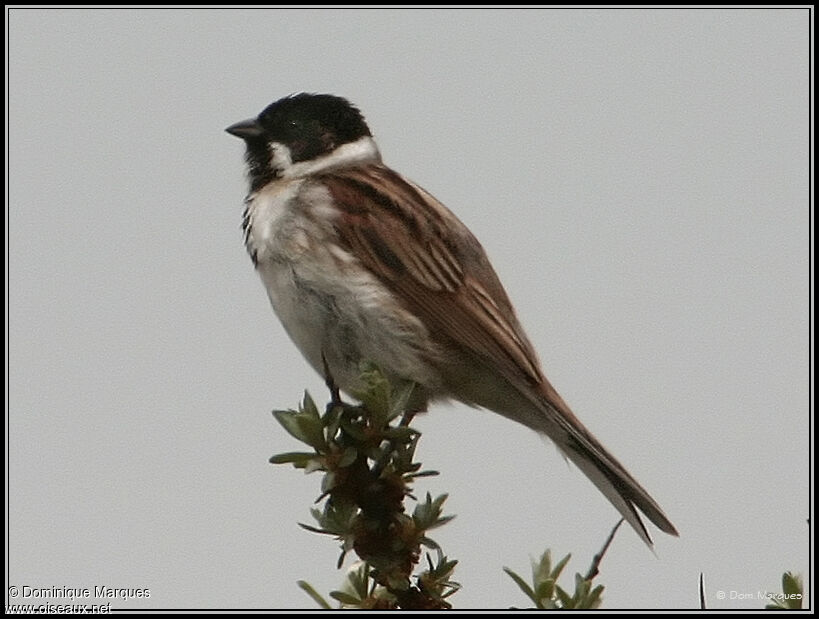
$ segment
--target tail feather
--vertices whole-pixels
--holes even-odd
[[[581,423],[545,377],[539,376],[540,383],[535,385],[515,375],[507,375],[508,388],[498,381],[496,370],[474,363],[467,374],[450,370],[447,382],[450,389],[461,401],[492,410],[547,436],[594,484],[622,515],[647,545],[652,548],[652,540],[640,516],[640,511],[662,531],[677,537],[677,530],[659,506],[648,493]]]
[[[582,424],[558,395],[552,391],[543,399],[541,410],[543,424],[540,429],[548,435],[566,455],[594,484],[621,514],[648,546],[653,547],[652,540],[638,510],[661,530],[671,535],[678,536],[677,530],[660,507],[649,494]]]
[[[594,484],[621,514],[649,547],[653,547],[653,541],[637,510],[638,509],[654,524],[665,533],[678,536],[676,529],[654,500],[619,464],[614,468],[597,454],[576,445],[572,445],[564,451],[569,458]]]
[[[568,456],[575,464],[594,484],[623,516],[641,538],[649,547],[653,546],[653,541],[648,531],[636,510],[633,503],[625,498],[620,490],[608,478],[593,461],[576,452],[569,452]]]

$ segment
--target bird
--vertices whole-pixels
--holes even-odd
[[[230,125],[225,131],[243,140],[249,185],[242,222],[244,244],[263,283],[273,309],[292,341],[318,373],[348,394],[361,389],[361,363],[374,363],[392,384],[414,383],[413,410],[425,411],[431,402],[451,400],[490,410],[548,437],[595,485],[651,549],[654,543],[640,513],[666,534],[679,534],[659,505],[615,457],[585,427],[544,375],[537,355],[517,317],[514,307],[479,241],[453,213],[427,191],[384,164],[377,145],[360,109],[336,94],[292,93],[268,105],[257,117]]]

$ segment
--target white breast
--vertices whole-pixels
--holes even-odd
[[[332,223],[334,211],[329,193],[322,185],[302,179],[271,184],[252,198],[248,206],[246,237],[249,251],[256,256],[257,267],[274,310],[291,338],[316,371],[322,374],[325,358],[336,381],[343,390],[356,389],[362,361],[373,361],[389,374],[427,386],[430,391],[436,391],[435,373],[430,365],[436,349],[422,323],[399,305],[390,291],[339,244]]]
[[[274,237],[282,226],[282,220],[286,220],[288,213],[288,205],[296,196],[303,181],[297,180],[288,183],[280,182],[270,184],[249,198],[245,220],[245,242],[249,252],[255,261],[262,262],[271,258],[278,251]]]

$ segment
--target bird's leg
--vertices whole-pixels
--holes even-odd
[[[412,397],[409,398],[406,411],[403,414],[399,425],[405,427],[410,425],[416,415],[420,413],[426,413],[428,409],[428,399],[416,382],[413,387]]]
[[[342,406],[343,404],[340,395],[339,389],[330,371],[328,362],[323,352],[322,353],[322,359],[325,381],[325,383],[331,394],[331,400],[327,407],[328,411],[337,406]]]

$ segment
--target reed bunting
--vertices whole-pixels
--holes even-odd
[[[255,118],[232,125],[225,130],[245,142],[250,188],[243,219],[244,243],[267,291],[271,303],[285,330],[315,370],[346,391],[357,390],[362,361],[374,362],[390,380],[416,382],[414,409],[423,411],[429,401],[452,398],[473,406],[488,408],[547,436],[586,474],[649,546],[653,543],[637,509],[664,532],[677,536],[677,530],[650,495],[580,422],[541,371],[537,355],[517,319],[513,306],[479,242],[459,219],[428,192],[383,164],[379,150],[360,111],[344,99],[333,95],[301,93],[273,102]]]

